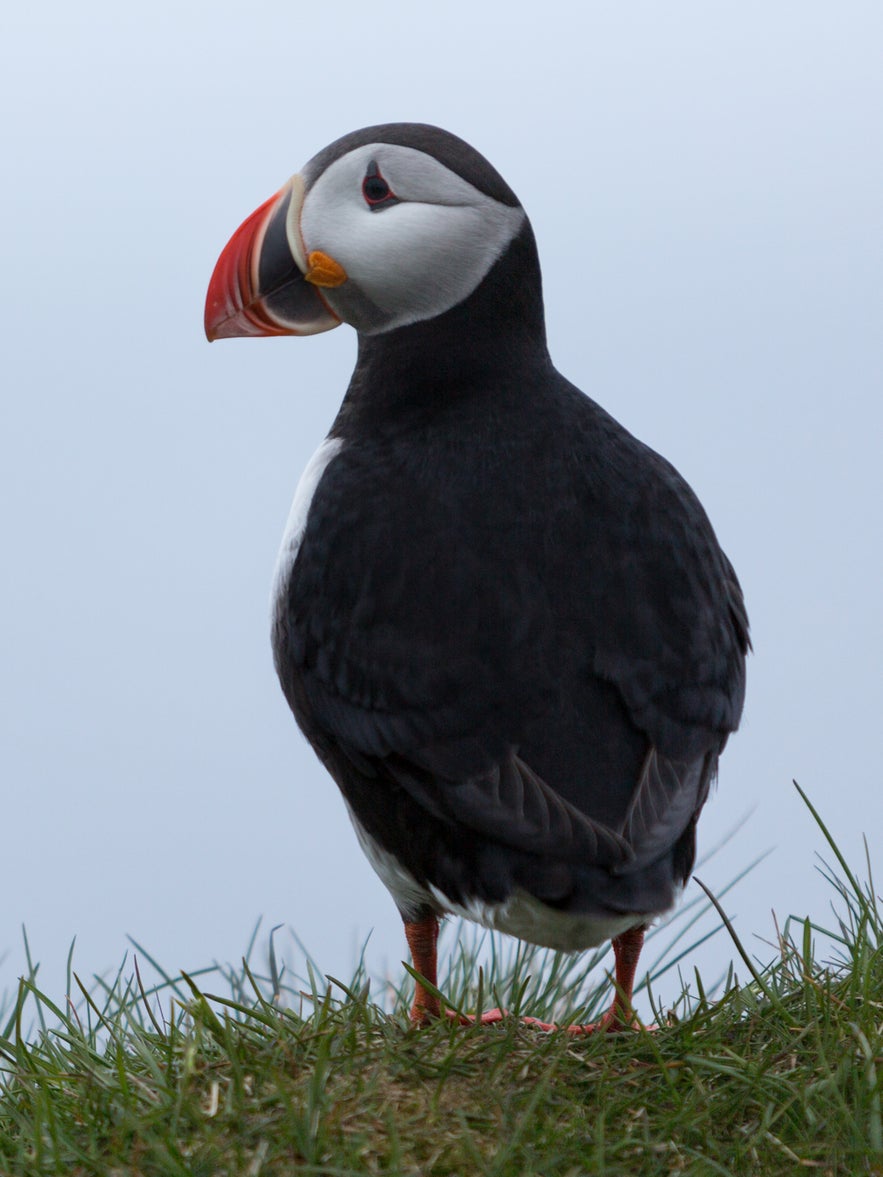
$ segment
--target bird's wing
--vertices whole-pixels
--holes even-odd
[[[511,846],[588,859],[625,871],[650,861],[677,840],[704,803],[719,753],[741,713],[747,628],[740,588],[697,499],[671,467],[616,426],[609,437],[574,446],[578,456],[601,452],[603,463],[579,465],[563,493],[551,496],[555,512],[531,528],[529,508],[515,510],[512,536],[464,534],[464,514],[450,513],[442,498],[409,486],[375,493],[370,471],[352,469],[336,458],[316,492],[276,637],[277,666],[295,711],[295,677],[313,724],[369,775],[374,772],[399,784],[426,808]],[[615,688],[629,721],[647,740],[648,755],[615,831],[590,816],[594,794],[606,781],[589,782],[585,807],[576,793],[565,798],[518,755],[523,734],[560,700],[559,665],[542,665],[540,654],[582,664],[587,679],[600,679]]]
[[[634,725],[647,737],[649,748],[620,831],[636,852],[627,869],[638,869],[674,843],[705,802],[721,750],[740,720],[745,690],[745,657],[749,644],[747,615],[739,582],[692,490],[667,462],[617,427],[608,434],[603,471],[588,471],[583,484],[585,501],[578,533],[571,536],[571,546],[583,546],[577,561],[596,572],[586,579],[580,618],[590,640],[592,672],[616,688]],[[597,509],[602,501],[617,503],[615,512]]]
[[[511,748],[490,769],[465,779],[441,781],[437,775],[397,756],[385,764],[391,776],[428,810],[444,820],[460,823],[507,846],[535,854],[552,856],[561,862],[590,863],[622,871],[629,868],[633,860],[633,851],[626,838],[572,805],[535,773]]]
[[[620,830],[621,834],[634,851],[630,861],[615,869],[616,873],[634,873],[653,862],[674,845],[698,814],[705,802],[717,766],[717,752],[709,752],[699,760],[687,763],[674,761],[660,753],[656,747],[650,747]]]
[[[730,562],[721,550],[704,511],[690,488],[664,459],[641,447],[657,476],[624,484],[616,519],[595,530],[587,541],[596,567],[604,567],[604,574],[589,581],[587,610],[592,616],[594,673],[617,686],[633,721],[663,756],[677,762],[694,762],[714,747],[717,752],[740,721],[745,689],[745,655],[749,645],[747,619],[741,589]]]
[[[475,545],[466,545],[443,509],[427,501],[419,510],[391,495],[378,510],[340,490],[348,471],[335,465],[313,500],[307,530],[277,625],[275,660],[294,710],[307,708],[307,723],[342,750],[363,775],[395,782],[435,816],[459,823],[511,847],[614,867],[627,864],[632,854],[624,838],[568,802],[517,755],[518,734],[531,717],[549,706],[554,689],[551,671],[535,662],[550,620],[543,595],[524,567],[501,568]]]

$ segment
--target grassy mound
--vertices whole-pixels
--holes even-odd
[[[72,999],[63,1010],[26,978],[0,1037],[0,1173],[5,1174],[205,1175],[360,1174],[420,1175],[735,1174],[883,1174],[880,1067],[883,1063],[883,924],[871,880],[860,881],[832,843],[839,926],[831,930],[791,920],[779,934],[776,958],[760,969],[734,941],[751,979],[741,985],[731,976],[718,995],[705,995],[700,977],[672,1011],[657,1010],[659,1030],[578,1039],[535,1032],[513,1017],[497,1027],[467,1029],[445,1022],[415,1032],[405,1017],[410,982],[387,1010],[371,1002],[363,969],[347,984],[321,977],[312,966],[302,986],[286,986],[273,965],[267,978],[256,977],[247,964],[227,977],[227,996],[204,992],[194,977],[171,978],[147,993],[136,975],[87,992],[72,975]],[[507,957],[499,946],[486,971],[479,970],[468,947],[455,954],[442,987],[451,1007],[471,1010],[501,1003],[513,1012],[583,1021],[607,1001],[608,990],[583,991],[589,963],[520,948]],[[827,960],[817,959],[816,938],[823,934]]]

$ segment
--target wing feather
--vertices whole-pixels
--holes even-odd
[[[414,799],[437,817],[465,826],[506,846],[538,855],[551,856],[563,862],[590,864],[623,870],[631,861],[634,853],[625,838],[567,802],[512,751],[484,773],[462,780],[440,782],[436,776],[398,758],[392,758],[386,766],[391,776],[407,790]]]
[[[633,850],[633,856],[624,866],[615,868],[616,873],[632,873],[653,862],[675,843],[702,807],[707,797],[718,756],[710,753],[698,762],[678,763],[664,756],[654,747],[647,754],[641,774],[630,803],[620,833]]]

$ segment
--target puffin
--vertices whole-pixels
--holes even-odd
[[[531,223],[513,190],[483,155],[459,137],[430,125],[392,122],[349,133],[322,150],[238,227],[216,262],[205,302],[207,339],[314,334],[348,323],[359,336],[356,365],[335,421],[299,479],[279,552],[271,602],[272,650],[281,688],[301,730],[342,793],[357,840],[399,909],[417,978],[410,1019],[417,1026],[448,1013],[437,994],[437,941],[440,919],[452,914],[537,945],[570,953],[613,941],[615,996],[599,1022],[563,1027],[577,1034],[637,1026],[631,998],[645,929],[675,906],[695,862],[697,824],[725,746],[742,715],[749,628],[741,587],[699,500],[677,471],[556,370],[547,349],[540,265]],[[498,1022],[505,1012],[491,1009],[480,1020]]]

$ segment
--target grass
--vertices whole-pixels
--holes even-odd
[[[205,977],[170,977],[148,992],[136,974],[86,989],[71,972],[68,999],[59,1006],[25,977],[0,1035],[0,1174],[245,1176],[311,1174],[465,1175],[690,1174],[883,1174],[880,1070],[883,1066],[883,925],[870,874],[861,881],[829,838],[834,865],[824,868],[835,894],[833,927],[790,919],[778,933],[774,959],[761,967],[733,937],[747,971],[744,985],[731,973],[715,994],[696,975],[672,1010],[656,1010],[659,1030],[575,1040],[563,1034],[542,1035],[511,1019],[500,1027],[465,1029],[446,1023],[415,1032],[406,1023],[410,978],[383,1008],[372,1002],[363,965],[347,983],[324,978],[311,963],[302,984],[280,975],[271,944],[269,976],[257,977],[248,964],[225,974],[223,994],[208,992]],[[515,1012],[586,1018],[609,994],[586,986],[591,962],[492,943],[490,964],[478,970],[468,938],[452,956],[442,987],[452,1006],[472,1010],[500,1002]]]

